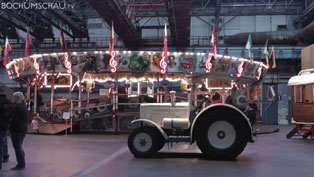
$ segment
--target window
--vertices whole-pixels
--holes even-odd
[[[295,98],[295,102],[298,103],[302,103],[302,87],[304,86],[295,86],[295,91],[294,92],[295,96],[294,94]]]
[[[275,93],[273,86],[268,86],[267,91],[267,101],[275,101],[276,100],[275,97],[276,96]]]

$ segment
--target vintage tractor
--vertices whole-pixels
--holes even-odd
[[[138,128],[134,129],[128,137],[128,147],[135,157],[149,157],[161,149],[167,143],[187,142],[192,144],[196,142],[198,147],[207,158],[216,159],[235,159],[244,149],[248,142],[254,142],[254,137],[251,125],[247,113],[248,100],[242,95],[236,95],[232,100],[232,104],[212,104],[204,109],[196,115],[195,109],[192,105],[192,99],[198,84],[209,75],[205,74],[194,74],[190,76],[191,82],[191,88],[189,102],[175,102],[175,92],[171,91],[171,103],[145,103],[140,105],[140,118],[133,121],[132,124],[139,123]],[[248,81],[246,84],[252,83]],[[245,83],[245,81],[240,82]]]

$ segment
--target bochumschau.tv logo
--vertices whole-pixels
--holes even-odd
[[[74,9],[75,5],[73,4],[66,3],[60,2],[54,2],[56,3],[50,2],[40,2],[36,3],[28,2],[1,2],[0,4],[0,8],[3,9],[36,9],[40,10],[41,9],[45,10],[49,9],[62,10],[70,9]]]

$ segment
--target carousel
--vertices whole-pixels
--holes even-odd
[[[211,76],[202,82],[194,98],[194,105],[197,106],[202,100],[204,95],[212,95],[219,94],[222,103],[227,98],[233,85],[237,85],[239,90],[260,105],[261,95],[261,79],[267,67],[262,63],[242,58],[220,55],[210,56],[204,53],[180,52],[167,52],[167,58],[162,58],[162,52],[152,51],[115,51],[114,54],[107,51],[79,52],[70,52],[37,54],[24,58],[17,58],[5,65],[10,79],[27,85],[27,101],[30,108],[33,102],[33,115],[39,115],[51,125],[58,124],[68,124],[71,129],[75,125],[79,127],[81,131],[119,133],[128,132],[135,127],[129,122],[139,117],[139,108],[141,103],[161,103],[170,101],[169,91],[176,91],[177,101],[187,102],[190,92],[189,78],[190,74],[206,73]],[[43,97],[42,104],[38,103],[38,96]],[[161,69],[161,62],[166,62],[166,67]]]

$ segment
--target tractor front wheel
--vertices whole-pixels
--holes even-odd
[[[146,158],[151,156],[157,152],[160,149],[162,141],[160,132],[155,128],[153,127],[140,127],[135,129],[134,129],[131,133],[128,138],[128,146],[133,155],[136,157]]]

